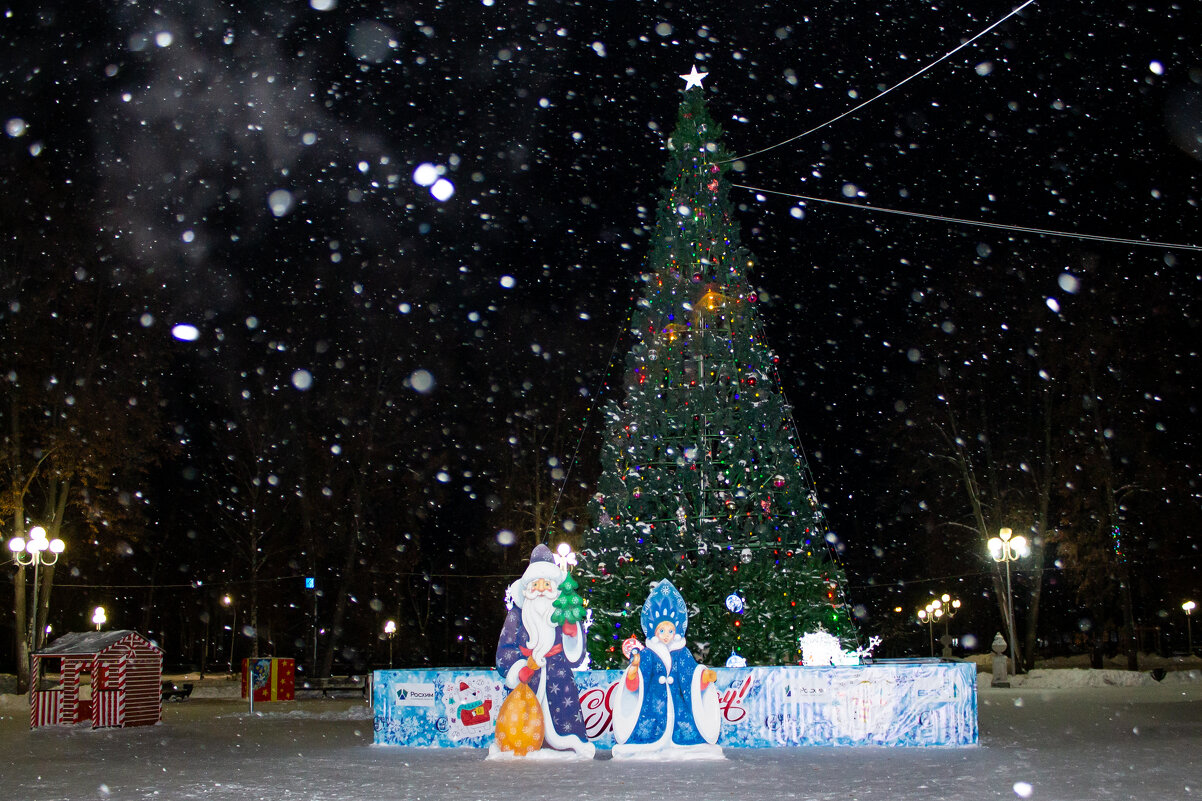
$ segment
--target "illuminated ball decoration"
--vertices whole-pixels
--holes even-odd
[[[781,489],[785,486],[786,482],[784,476],[779,474],[773,477],[773,484],[776,489]]]
[[[745,602],[743,598],[736,593],[732,593],[726,597],[726,606],[731,613],[741,614],[745,608]]]

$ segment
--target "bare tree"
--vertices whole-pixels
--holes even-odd
[[[1024,589],[1015,593],[1027,612],[1020,667],[1032,664],[1048,565],[1054,554],[1063,576],[1076,583],[1076,600],[1091,610],[1092,624],[1083,618],[1081,626],[1099,641],[1108,625],[1119,631],[1130,670],[1138,667],[1139,590],[1153,561],[1148,556],[1148,531],[1169,511],[1174,475],[1189,470],[1174,453],[1183,447],[1162,418],[1162,399],[1178,391],[1179,377],[1191,356],[1170,347],[1152,357],[1146,349],[1183,339],[1179,329],[1193,324],[1177,312],[1172,297],[1157,299],[1154,282],[1146,282],[1148,295],[1110,289],[1098,283],[1071,300],[1071,310],[1054,316],[1030,291],[1031,272],[1020,268],[991,278],[988,290],[948,294],[925,310],[926,333],[916,338],[915,352],[920,355],[893,445],[900,481],[938,528],[971,532],[973,553],[983,553],[983,543],[1003,525],[1030,536],[1033,555],[1020,563]],[[990,581],[999,604],[1004,596],[996,564]]]
[[[212,441],[216,448],[215,473],[208,484],[212,493],[213,520],[221,536],[230,546],[231,563],[228,568],[236,586],[244,581],[247,595],[246,610],[251,643],[249,657],[258,657],[260,649],[260,590],[269,566],[279,562],[289,543],[287,536],[290,500],[286,488],[288,479],[290,432],[286,405],[268,388],[255,381],[248,381],[244,389],[230,400],[228,418],[210,425]]]
[[[51,203],[34,177],[28,194],[5,201],[0,276],[0,361],[7,371],[0,384],[0,415],[3,419],[0,447],[0,513],[11,536],[25,536],[34,523],[68,542],[63,561],[74,562],[102,559],[140,536],[148,500],[144,485],[147,469],[172,447],[162,435],[160,393],[164,356],[150,339],[145,315],[153,300],[123,278],[91,242],[74,234],[82,228],[75,210]],[[28,646],[32,627],[37,648],[48,621],[55,570],[39,570],[38,610],[27,609],[26,570],[16,569],[14,607],[19,680],[24,687],[28,681]],[[83,537],[90,534],[95,543],[84,549]]]

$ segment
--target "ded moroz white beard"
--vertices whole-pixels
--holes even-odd
[[[556,628],[551,619],[553,608],[554,597],[550,594],[541,594],[531,591],[526,593],[526,598],[522,608],[521,620],[529,635],[527,646],[535,657],[541,660],[555,643]]]

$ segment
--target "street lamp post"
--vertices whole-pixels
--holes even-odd
[[[234,649],[235,645],[236,629],[237,610],[230,595],[227,594],[222,597],[222,604],[232,610],[233,616],[231,626],[231,634],[230,647],[228,657],[228,671],[231,676],[233,673]]]
[[[935,657],[935,641],[933,635],[933,627],[936,621],[942,620],[945,624],[945,636],[948,632],[948,624],[952,616],[959,610],[961,603],[958,599],[952,599],[949,594],[945,593],[939,598],[933,599],[917,612],[917,616],[920,622],[928,625],[931,656]]]
[[[942,646],[942,656],[948,658],[952,656],[952,651],[951,647],[953,640],[950,635],[950,620],[961,609],[961,601],[955,598],[951,598],[949,594],[945,593],[941,596],[944,613],[943,618],[945,629],[944,635],[938,640]]]
[[[98,606],[94,610],[92,618],[92,622],[96,625],[96,630],[100,631],[102,626],[107,622],[106,610],[102,606]]]
[[[1010,563],[1018,559],[1029,555],[1030,551],[1026,538],[1020,535],[1014,537],[1011,528],[1000,528],[998,537],[991,538],[988,542],[988,548],[993,559],[997,562],[1004,562],[1006,567],[1006,623],[1009,635],[1011,655],[1013,660],[1016,646],[1013,607]]]
[[[209,643],[209,634],[211,615],[208,601],[206,600],[202,613],[204,625],[204,633],[201,647],[199,663],[199,677],[203,680],[205,674],[208,655]]]
[[[389,669],[393,668],[393,640],[396,630],[396,624],[392,619],[386,621],[384,628],[384,632],[388,641],[388,652],[389,656],[388,661]]]
[[[945,612],[943,619],[945,624],[945,635],[950,635],[950,620],[959,610],[961,606],[961,601],[955,598],[951,598],[948,593],[943,593],[941,598]]]
[[[1188,654],[1192,656],[1193,652],[1192,641],[1191,614],[1196,607],[1195,602],[1191,600],[1183,603],[1182,608],[1185,613],[1187,620],[1187,648]]]
[[[57,562],[60,554],[65,550],[65,543],[60,538],[47,539],[45,528],[36,525],[29,531],[29,538],[15,537],[9,540],[8,546],[13,555],[13,560],[20,566],[33,566],[32,618],[29,622],[29,656],[31,669],[33,654],[38,646],[38,591],[39,587],[38,570],[41,565],[51,566]],[[32,686],[33,677],[29,678]]]
[[[933,626],[936,619],[942,616],[942,602],[938,599],[934,599],[927,604],[924,608],[918,610],[917,615],[920,621],[928,625],[928,629],[930,645],[930,654],[933,658],[935,654],[934,647]]]

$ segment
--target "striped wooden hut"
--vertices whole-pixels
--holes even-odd
[[[30,728],[53,725],[72,725],[91,721],[92,728],[152,725],[161,721],[161,685],[163,656],[159,648],[136,632],[123,630],[103,632],[79,632],[62,635],[38,651],[33,658],[30,700]],[[42,672],[56,668],[60,677],[59,685],[43,690]]]

